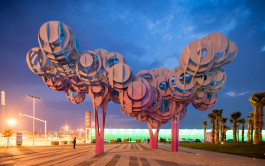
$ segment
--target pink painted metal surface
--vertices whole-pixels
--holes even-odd
[[[150,118],[148,121],[147,119],[148,130],[149,128],[150,142],[150,149],[157,149],[158,139],[159,132],[161,125],[162,124],[153,124],[152,120]],[[155,127],[156,125],[155,133],[153,133],[152,128]]]
[[[131,68],[120,53],[112,52],[102,49],[89,50],[80,52],[76,36],[68,26],[61,22],[57,21],[49,21],[42,25],[38,35],[39,47],[34,47],[27,53],[26,60],[31,71],[37,75],[42,77],[44,82],[50,89],[66,93],[67,99],[74,104],[78,104],[84,102],[87,93],[92,100],[95,121],[96,139],[96,153],[104,153],[104,129],[107,103],[110,101],[121,105],[120,109],[123,114],[133,117],[139,121],[146,121],[149,130],[150,138],[150,148],[156,149],[159,130],[161,126],[171,120],[172,132],[172,151],[178,151],[178,143],[179,121],[184,118],[187,112],[186,107],[191,103],[196,109],[205,110],[212,108],[216,103],[218,96],[217,92],[222,88],[226,79],[226,75],[224,71],[221,67],[230,63],[235,57],[237,53],[237,48],[235,43],[231,41],[224,35],[217,32],[211,33],[202,38],[191,42],[183,50],[179,59],[179,65],[171,70],[164,67],[140,71],[134,76]],[[98,117],[98,107],[102,109],[101,125],[99,124]],[[151,131],[156,127],[156,132]]]
[[[104,128],[105,120],[106,110],[104,107],[103,109],[101,123],[101,125],[99,126],[98,116],[98,112],[96,107],[93,108],[94,112],[95,128],[96,145],[95,149],[95,153],[104,153]],[[100,127],[100,131],[99,130]]]
[[[179,114],[177,115],[172,117],[171,122],[171,130],[172,134],[170,135],[172,135],[171,140],[171,151],[174,152],[178,152],[178,148],[179,132],[179,126],[180,116]]]
[[[109,90],[107,86],[104,87],[100,86],[89,86],[88,91],[88,93],[92,101],[93,105],[94,116],[95,126],[95,134],[96,142],[95,153],[97,154],[104,153],[104,133],[105,123],[106,111],[107,103],[109,100],[110,94]],[[102,108],[101,123],[99,123],[98,112],[98,107]]]

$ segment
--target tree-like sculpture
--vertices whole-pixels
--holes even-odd
[[[51,89],[57,91],[65,92],[69,101],[75,104],[79,104],[85,100],[86,94],[88,94],[92,100],[95,120],[96,140],[96,153],[104,153],[104,129],[107,104],[110,100],[121,105],[121,112],[126,115],[133,117],[140,121],[146,121],[150,135],[150,148],[154,149],[157,148],[157,139],[161,125],[166,123],[171,119],[172,135],[172,151],[178,151],[178,141],[179,121],[184,118],[187,112],[186,107],[191,103],[196,109],[205,110],[212,108],[217,100],[217,93],[223,85],[226,79],[225,73],[220,67],[229,63],[233,60],[237,53],[237,48],[234,42],[229,41],[227,37],[220,33],[212,33],[198,40],[192,42],[184,48],[179,61],[180,66],[170,70],[166,68],[161,68],[141,71],[134,77],[131,67],[125,63],[123,55],[102,49],[91,50],[80,52],[76,37],[68,26],[58,21],[49,21],[41,26],[38,36],[39,46],[31,49],[27,54],[26,58],[29,68],[37,75],[42,77],[45,84]],[[101,125],[99,125],[98,116],[98,108],[102,109]],[[156,127],[155,135],[151,130]]]

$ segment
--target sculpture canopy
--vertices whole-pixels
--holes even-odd
[[[26,58],[29,68],[37,75],[42,77],[45,84],[51,89],[56,91],[65,92],[69,101],[75,104],[79,104],[85,100],[86,94],[90,96],[93,104],[96,127],[96,134],[101,142],[104,137],[104,133],[99,131],[99,126],[97,117],[98,107],[103,108],[103,114],[101,123],[101,131],[104,131],[104,125],[107,102],[112,101],[121,105],[121,112],[126,115],[133,117],[140,121],[146,121],[149,128],[157,127],[156,140],[161,125],[167,123],[168,120],[180,120],[185,117],[187,110],[185,109],[190,102],[196,109],[205,110],[212,108],[217,100],[218,92],[224,84],[227,76],[221,67],[230,63],[235,57],[237,53],[237,48],[234,42],[228,40],[226,36],[217,32],[211,33],[200,39],[193,41],[184,48],[179,60],[179,66],[171,70],[164,67],[156,69],[146,70],[139,71],[134,77],[131,67],[125,61],[124,57],[119,53],[112,52],[102,49],[88,50],[81,53],[79,47],[76,37],[70,28],[62,22],[56,21],[49,21],[42,25],[38,35],[39,47],[32,48],[27,54]],[[97,152],[101,153],[102,149]]]

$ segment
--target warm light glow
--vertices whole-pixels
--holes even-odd
[[[83,129],[80,129],[80,131],[83,131]]]
[[[65,126],[65,128],[67,131],[69,127],[67,126]]]
[[[8,119],[8,124],[12,126],[16,124],[16,121],[12,119],[10,119],[9,121]]]

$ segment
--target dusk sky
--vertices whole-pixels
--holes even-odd
[[[179,65],[179,58],[183,49],[191,42],[213,32],[219,32],[225,34],[230,40],[235,42],[238,48],[238,55],[229,65],[222,67],[226,73],[227,79],[224,86],[219,92],[219,97],[217,103],[212,109],[205,111],[196,110],[192,105],[188,105],[188,112],[186,116],[180,123],[180,129],[202,129],[201,121],[209,120],[207,115],[214,108],[223,109],[223,117],[229,117],[232,112],[240,111],[245,119],[253,109],[248,99],[255,92],[265,91],[265,1],[224,0],[220,1],[215,0],[209,1],[174,1],[169,0],[153,1],[136,0],[130,1],[123,0],[117,1],[110,0],[98,1],[42,1],[38,0],[24,1],[1,0],[0,5],[0,88],[6,91],[6,118],[14,118],[18,121],[15,129],[32,130],[32,119],[18,117],[19,112],[32,116],[32,99],[28,98],[28,94],[42,98],[36,104],[36,117],[47,121],[48,130],[61,130],[63,125],[68,124],[71,129],[84,128],[84,111],[89,110],[93,112],[91,101],[87,95],[85,102],[77,105],[70,103],[63,92],[57,92],[50,89],[43,83],[42,79],[31,72],[26,63],[26,54],[32,47],[38,47],[38,32],[41,25],[48,21],[60,21],[69,26],[76,35],[79,43],[80,51],[91,50],[102,48],[112,52],[117,52],[123,55],[135,74],[141,70],[149,70],[153,68],[166,67],[170,70]],[[121,113],[119,105],[109,102],[107,109],[106,128],[147,128],[146,123],[138,121]],[[43,130],[43,122],[36,122],[36,131]],[[161,127],[170,129],[170,121]],[[229,120],[227,124],[231,126]],[[206,127],[210,129],[210,124]]]

